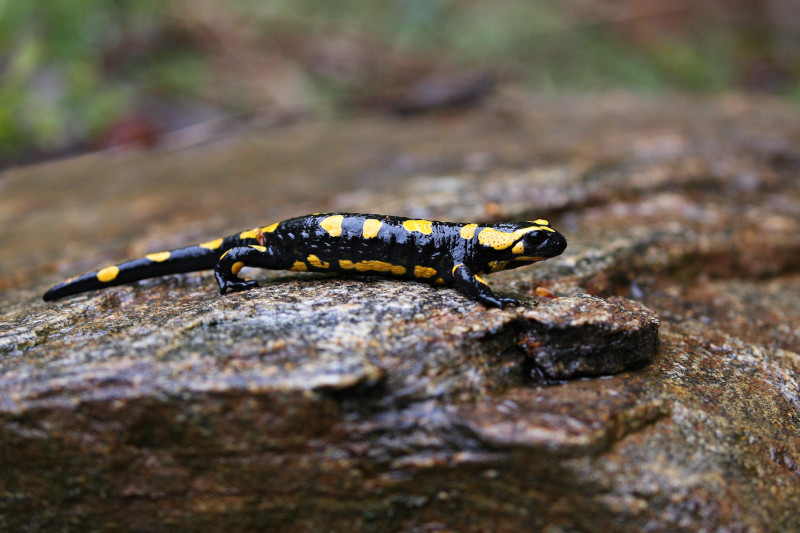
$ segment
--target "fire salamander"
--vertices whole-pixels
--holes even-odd
[[[103,268],[56,285],[44,294],[44,300],[49,301],[75,294],[168,274],[213,269],[222,294],[258,287],[257,281],[240,279],[237,273],[246,266],[280,270],[321,272],[357,275],[375,275],[455,286],[468,296],[488,306],[501,308],[518,304],[516,299],[496,296],[480,275],[515,268],[557,256],[567,247],[566,239],[543,219],[521,222],[504,222],[495,224],[453,223],[379,215],[334,213],[302,216],[192,246],[149,254],[142,258]]]

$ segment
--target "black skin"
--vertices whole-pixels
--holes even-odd
[[[565,238],[542,221],[507,222],[477,226],[470,238],[463,238],[462,231],[466,224],[431,221],[420,226],[423,231],[409,231],[403,224],[408,218],[383,215],[328,213],[292,218],[275,225],[223,238],[218,247],[196,245],[170,251],[168,258],[158,261],[144,257],[117,265],[118,273],[111,279],[100,280],[96,271],[52,287],[42,298],[47,301],[83,292],[168,274],[213,269],[222,294],[258,287],[256,281],[240,279],[237,275],[241,265],[280,270],[290,269],[351,275],[378,275],[392,278],[441,283],[457,287],[466,295],[488,306],[502,308],[519,304],[516,299],[497,296],[477,275],[515,268],[560,255],[567,246]],[[508,239],[495,247],[480,243],[479,233],[486,228],[507,233],[521,230],[514,240]],[[333,236],[320,224],[331,216],[342,216],[340,235]],[[364,234],[364,222],[367,218],[382,222],[376,235],[367,239]]]

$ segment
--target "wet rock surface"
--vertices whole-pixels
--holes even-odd
[[[0,223],[4,229],[0,266],[0,530],[463,531],[791,530],[800,528],[800,290],[800,187],[800,111],[778,101],[725,97],[716,100],[644,99],[624,95],[546,99],[505,90],[481,110],[455,118],[301,124],[181,151],[112,158],[102,154],[0,174]],[[370,211],[451,220],[547,218],[569,238],[569,248],[560,258],[488,278],[496,292],[522,299],[518,309],[486,309],[453,290],[413,283],[253,271],[262,288],[220,298],[209,273],[172,276],[44,304],[39,296],[52,283],[107,263],[199,241],[299,214],[328,210]],[[558,298],[536,297],[538,286],[548,287]]]

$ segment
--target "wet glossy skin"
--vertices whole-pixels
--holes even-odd
[[[156,253],[81,276],[53,287],[43,296],[47,301],[82,292],[168,274],[209,269],[213,268],[222,293],[257,287],[256,281],[239,279],[238,272],[245,266],[284,270],[324,272],[352,275],[375,275],[457,286],[462,292],[486,305],[500,308],[518,303],[515,299],[497,297],[480,275],[519,267],[559,255],[566,249],[566,240],[544,220],[490,224],[449,223],[384,215],[329,213],[299,217],[185,248]]]

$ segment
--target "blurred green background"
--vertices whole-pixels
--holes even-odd
[[[478,95],[498,82],[520,83],[541,92],[615,90],[714,93],[734,91],[769,93],[800,102],[800,8],[798,0],[618,1],[588,0],[382,0],[232,0],[0,0],[0,167],[125,143],[154,146],[165,132],[233,117],[270,123],[299,115],[422,110],[432,94]]]

